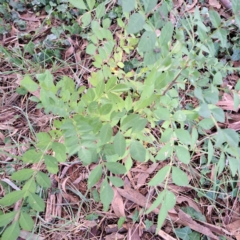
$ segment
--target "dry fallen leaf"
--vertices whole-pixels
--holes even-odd
[[[218,0],[209,0],[209,5],[212,7],[219,9],[221,8],[221,6]]]
[[[121,196],[118,192],[116,188],[113,188],[114,192],[114,197],[112,201],[112,206],[113,210],[117,217],[125,217],[124,207],[123,200]]]

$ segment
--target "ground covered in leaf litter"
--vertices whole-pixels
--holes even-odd
[[[112,209],[108,213],[102,212],[101,204],[90,201],[87,186],[88,170],[72,157],[68,162],[61,165],[59,174],[51,176],[52,182],[52,187],[45,195],[47,210],[39,217],[35,234],[41,236],[40,239],[137,239],[174,239],[178,237],[182,239],[200,239],[200,232],[203,239],[208,239],[203,235],[216,239],[216,235],[222,235],[230,239],[240,239],[240,235],[237,231],[240,224],[240,205],[237,197],[228,197],[213,205],[207,198],[202,198],[190,187],[178,187],[174,185],[168,186],[177,196],[177,207],[169,212],[169,220],[165,222],[162,230],[155,234],[156,226],[149,223],[156,222],[158,210],[146,216],[141,215],[142,208],[147,207],[149,190],[147,183],[159,169],[163,167],[161,163],[135,164],[125,178],[125,188],[115,193]],[[21,169],[21,165],[14,160],[14,155],[22,155],[31,144],[35,132],[44,131],[49,131],[53,116],[44,114],[33,102],[28,100],[30,96],[18,85],[25,74],[34,74],[49,68],[56,78],[65,74],[75,80],[77,85],[80,75],[84,84],[88,85],[89,73],[95,70],[91,63],[91,58],[85,53],[87,42],[80,30],[77,22],[70,24],[73,19],[69,16],[63,20],[63,13],[66,7],[63,3],[50,18],[43,6],[35,5],[28,6],[12,1],[8,4],[2,0],[4,6],[0,13],[4,18],[4,27],[0,27],[1,58],[0,75],[1,79],[0,86],[0,139],[1,149],[9,155],[1,153],[1,174],[2,182],[0,196],[4,195],[5,187],[4,183],[14,187],[8,177],[17,169]],[[222,17],[229,18],[232,13],[225,10],[231,8],[231,1],[224,1],[210,0],[201,2],[197,1],[175,1],[174,10],[180,15],[191,14],[196,7],[205,8],[213,8],[219,12]],[[228,112],[231,121],[224,123],[224,127],[240,131],[240,115],[235,112],[232,94],[225,94],[218,105]],[[226,79],[223,87],[233,89],[239,76],[232,74]],[[116,1],[112,1],[107,7],[108,14],[118,15],[119,11]],[[122,227],[118,229],[117,222],[120,216],[128,216]],[[33,35],[33,41],[39,48],[28,44],[28,38]],[[21,239],[27,239],[27,233],[21,230]],[[233,61],[235,68],[240,65],[239,58]],[[209,173],[209,177],[213,181],[213,168]],[[110,30],[115,31],[117,26],[114,22]],[[170,13],[169,20],[174,21],[174,14]],[[31,96],[38,96],[40,92],[33,92]],[[77,15],[76,10],[72,10],[71,16]],[[192,170],[198,176],[197,168]],[[59,27],[64,23],[64,29]],[[174,234],[173,228],[178,229]],[[196,158],[196,165],[200,161]],[[7,54],[8,60],[4,58]],[[81,65],[75,64],[81,62]]]

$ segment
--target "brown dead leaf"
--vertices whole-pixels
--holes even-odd
[[[117,233],[113,233],[111,234],[106,236],[105,239],[108,240],[118,240],[125,239],[125,236],[121,234]]]
[[[230,0],[219,0],[220,2],[227,10],[231,10],[232,8],[232,4]]]
[[[65,58],[64,56],[65,60],[69,58],[74,52],[74,47],[72,45],[66,50],[65,54]]]
[[[121,196],[118,192],[116,188],[113,188],[114,192],[114,197],[112,201],[112,206],[113,210],[117,217],[125,217],[124,206],[123,200]]]
[[[164,239],[167,240],[176,240],[176,239],[172,237],[168,234],[163,231],[164,230],[159,230],[158,235]]]
[[[226,227],[228,230],[229,231],[234,235],[239,235],[240,233],[240,220],[236,220],[238,221],[235,221],[227,225]]]
[[[130,228],[129,228],[128,232],[127,237],[128,240],[141,240],[141,238],[140,238],[142,234],[141,233],[139,227],[139,226],[134,225]]]
[[[221,7],[221,6],[218,0],[209,0],[209,5],[214,8],[220,9]]]
[[[183,196],[178,196],[176,200],[178,204],[181,204],[183,202],[187,202],[189,206],[195,209],[196,211],[201,213],[201,211],[196,203],[190,198]]]
[[[202,226],[204,225],[199,224],[195,221],[187,214],[180,209],[179,208],[178,215],[179,219],[180,220],[176,221],[183,225],[188,226],[193,230],[194,230],[207,236],[213,239],[219,240],[219,238],[215,235],[212,232],[209,228]]]
[[[218,106],[225,110],[229,110],[233,111],[238,112],[238,111],[240,107],[239,105],[235,110],[234,104],[234,100],[233,97],[229,94],[228,93],[224,93],[222,97],[222,100],[217,103],[217,107]]]

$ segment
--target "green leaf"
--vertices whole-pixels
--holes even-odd
[[[228,157],[227,160],[229,161],[229,165],[232,175],[233,178],[237,173],[238,169],[240,165],[240,160],[236,158]]]
[[[115,137],[114,136],[114,141],[113,143],[115,152],[120,156],[123,156],[125,154],[126,150],[126,142],[125,138],[121,132],[119,131]]]
[[[1,200],[0,198],[0,205],[3,206],[10,206],[17,202],[18,200],[22,199],[25,193],[24,191],[20,190],[16,191],[14,191],[5,195]]]
[[[200,126],[204,129],[207,130],[209,130],[214,127],[215,124],[214,123],[212,119],[210,118],[204,118],[206,119],[202,119],[198,124]]]
[[[39,212],[40,212],[44,211],[45,207],[45,204],[42,198],[41,198],[37,195],[34,193],[29,193],[28,200],[27,200],[30,206],[35,210]]]
[[[105,14],[105,9],[106,11],[105,6],[105,2],[104,2],[100,4],[99,4],[96,9],[96,18],[98,19],[102,18]]]
[[[36,188],[37,188],[35,180],[32,178],[28,180],[24,185],[22,189],[24,191],[28,193],[30,192],[34,192],[32,193],[36,192]]]
[[[195,208],[189,207],[184,207],[180,208],[187,214],[189,215],[194,219],[200,220],[201,221],[206,222],[206,219],[204,215],[203,215],[199,212],[194,209]]]
[[[173,24],[171,22],[167,22],[164,26],[161,31],[161,34],[159,39],[160,43],[160,46],[165,45],[167,45],[170,40],[171,42],[174,28]]]
[[[75,7],[79,9],[87,9],[87,8],[83,0],[69,0],[70,3]]]
[[[148,13],[156,7],[158,0],[143,0],[144,7],[145,13]]]
[[[121,187],[124,186],[124,183],[122,179],[118,177],[113,177],[112,176],[108,177],[108,178],[113,185],[117,187]]]
[[[43,173],[44,172],[39,171],[36,176],[36,180],[39,185],[44,188],[49,188],[51,185],[51,181],[49,177],[48,178],[47,174]]]
[[[175,206],[176,202],[176,196],[171,192],[167,190],[164,190],[163,192],[164,196],[163,203],[162,201],[162,206],[158,215],[158,219],[156,232],[158,232],[167,216],[169,210],[170,210]]]
[[[11,225],[7,227],[2,236],[1,240],[16,240],[18,237],[20,233],[19,223],[20,222],[16,221],[15,222],[11,224]]]
[[[174,183],[179,186],[187,186],[188,184],[188,179],[187,174],[180,169],[176,167],[172,167],[172,177],[173,183]]]
[[[42,157],[42,153],[38,152],[35,151],[37,150],[31,149],[29,150],[28,150],[23,154],[22,158],[23,162],[28,163],[35,163],[39,162]]]
[[[11,177],[11,179],[20,181],[24,181],[28,179],[33,175],[34,171],[35,170],[29,169],[23,169],[21,170],[20,170],[16,172],[13,173]]]
[[[58,162],[65,162],[67,158],[66,152],[66,148],[64,144],[56,142],[53,142],[52,145],[52,149],[55,153],[55,158],[56,158]]]
[[[37,90],[38,88],[38,84],[34,82],[30,76],[29,75],[25,75],[21,82],[20,81],[20,85],[26,88],[29,92],[33,92]]]
[[[231,147],[235,147],[237,148],[239,144],[239,136],[237,132],[232,129],[226,129],[222,130],[226,141]]]
[[[221,72],[217,72],[214,76],[213,80],[213,84],[217,85],[221,85],[223,83],[222,79],[222,75]]]
[[[225,122],[225,116],[224,112],[222,108],[216,107],[217,108],[213,108],[211,111],[213,115],[216,120],[217,121],[223,123]]]
[[[183,240],[190,240],[189,235],[189,234],[192,233],[191,229],[189,227],[185,227],[183,228],[176,228],[174,229],[175,233],[177,236],[178,237]]]
[[[146,158],[146,149],[144,147],[139,141],[134,140],[131,142],[130,149],[130,154],[133,159],[141,162],[144,162]]]
[[[168,174],[170,174],[170,172],[171,166],[167,165],[165,166],[161,169],[158,172],[151,180],[148,184],[150,186],[156,186],[162,183]]]
[[[44,161],[46,165],[47,170],[51,173],[56,174],[57,174],[59,169],[58,168],[58,163],[57,159],[49,155],[44,155]]]
[[[214,155],[214,150],[213,145],[210,139],[208,142],[208,165],[211,163],[213,155]]]
[[[141,119],[139,115],[137,114],[132,114],[128,115],[126,118],[125,117],[121,123],[121,127],[122,131],[126,131],[127,129],[131,128],[136,125],[137,125],[140,119]]]
[[[30,215],[25,212],[21,212],[20,216],[19,223],[22,229],[26,230],[27,231],[31,231],[34,225],[34,222]]]
[[[81,19],[82,23],[82,27],[86,27],[90,24],[92,19],[91,16],[90,12],[87,12],[83,14]],[[88,48],[90,44],[87,46],[87,48],[88,50]],[[89,55],[88,51],[87,49],[86,51]],[[91,45],[95,46],[92,44],[91,44]]]
[[[125,12],[128,13],[134,10],[135,6],[135,0],[122,0],[122,10],[124,14]]]
[[[100,197],[101,201],[103,204],[103,209],[104,211],[108,211],[109,206],[113,199],[114,195],[113,189],[111,187],[108,183],[107,179],[104,179],[101,185],[100,192]]]
[[[173,116],[174,120],[177,121],[182,122],[186,120],[186,116],[184,112],[184,111],[179,110],[175,112]]]
[[[90,55],[95,55],[96,53],[96,46],[92,44],[88,44],[87,48],[86,49],[86,53]]]
[[[182,143],[187,145],[191,145],[192,140],[190,134],[187,130],[181,129],[176,129],[175,132],[177,136],[177,137]]]
[[[100,164],[92,170],[89,176],[88,181],[88,187],[89,189],[95,185],[100,179],[102,175],[102,165]]]
[[[146,212],[146,214],[148,214],[158,207],[162,202],[164,197],[164,191],[161,192],[161,193],[157,195],[157,197],[154,201],[152,205],[150,207]]]
[[[154,49],[156,41],[156,33],[151,31],[148,31],[144,32],[139,42],[138,47],[140,52],[146,52],[152,50],[150,49]]]
[[[41,132],[36,134],[38,142],[37,143],[37,147],[42,150],[46,150],[49,149],[49,148],[51,144],[51,138],[49,134],[45,132]]]
[[[116,84],[116,86],[114,86],[111,90],[111,91],[116,92],[124,92],[129,90],[131,88],[125,84]]]
[[[87,3],[90,10],[92,10],[96,2],[95,0],[87,0]]]
[[[139,31],[143,29],[143,25],[145,24],[145,20],[143,16],[139,13],[135,13],[131,15],[129,21],[127,28],[127,32],[130,34],[134,34],[139,32]]]
[[[172,154],[173,150],[173,145],[170,143],[168,143],[162,147],[159,151],[156,157],[154,158],[157,160],[162,161],[168,158]]]
[[[190,154],[188,150],[189,149],[184,148],[186,147],[181,146],[177,146],[175,147],[176,151],[176,154],[180,162],[181,161],[182,163],[189,164],[190,162]]]
[[[110,141],[113,133],[112,130],[111,126],[108,122],[107,124],[103,125],[100,131],[99,137],[102,144],[104,144]]]
[[[100,114],[102,115],[106,115],[110,113],[112,109],[113,105],[109,103],[105,104],[100,107]]]
[[[0,227],[3,227],[7,225],[13,220],[17,213],[16,211],[14,211],[4,214],[0,215]]]
[[[219,12],[213,11],[215,10],[210,10],[209,12],[209,16],[212,23],[215,28],[218,28],[219,27],[221,23],[221,19],[218,13]]]
[[[155,115],[158,120],[169,120],[170,118],[170,111],[166,108],[162,107],[158,107],[154,112]]]
[[[204,118],[210,118],[211,117],[211,113],[209,109],[208,104],[204,103],[203,102],[200,106],[199,111],[199,115]]]
[[[126,169],[125,166],[124,166],[121,164],[117,162],[109,162],[105,164],[107,169],[111,172],[115,174],[124,174],[126,173]]]
[[[92,156],[91,151],[85,148],[80,148],[79,152],[78,150],[78,155],[80,159],[83,163],[85,165],[89,165],[92,161]]]

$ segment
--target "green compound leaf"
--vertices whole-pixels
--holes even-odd
[[[117,162],[108,162],[110,163],[106,163],[106,168],[111,172],[115,174],[124,174],[126,173],[126,169],[125,166],[124,166],[121,164]]]
[[[190,154],[188,150],[189,149],[184,148],[186,147],[181,146],[177,146],[175,147],[176,151],[176,154],[180,162],[181,161],[182,163],[189,164],[190,160]]]
[[[89,176],[88,181],[88,187],[89,189],[95,185],[100,179],[102,175],[102,165],[99,164],[97,167],[92,170]]]
[[[44,211],[45,207],[45,204],[42,198],[41,198],[37,195],[34,193],[29,193],[28,198],[28,202],[31,207],[35,210],[39,212],[40,212]]]
[[[22,229],[26,230],[27,231],[31,231],[34,225],[34,222],[30,215],[25,212],[21,212],[20,216],[19,223]]]
[[[51,181],[49,177],[48,178],[47,174],[44,173],[39,171],[36,176],[36,180],[39,185],[44,188],[49,188],[51,185]]]
[[[8,227],[7,227],[2,236],[1,240],[16,240],[18,237],[20,233],[19,223],[20,222],[16,221],[13,223]]]
[[[142,15],[138,13],[135,13],[131,15],[129,21],[127,28],[127,32],[130,34],[134,34],[139,32],[139,31],[143,29],[143,25],[145,24],[145,19],[143,15],[142,17]]]
[[[107,211],[111,202],[112,202],[114,196],[114,192],[110,185],[108,183],[107,179],[104,179],[101,186],[100,191],[100,197],[102,204],[103,202],[103,207],[104,211]]]
[[[188,184],[188,179],[187,174],[180,169],[176,167],[172,167],[172,179],[175,184],[179,186],[187,186]]]
[[[120,156],[123,156],[125,154],[126,148],[126,142],[125,138],[121,132],[118,132],[116,136],[114,137],[114,141],[113,143],[115,152]]]
[[[130,146],[130,154],[133,159],[141,162],[144,162],[146,158],[146,150],[142,144],[138,141],[134,140],[134,142],[133,140]]]
[[[3,227],[7,225],[13,220],[17,213],[18,212],[14,211],[12,212],[0,215],[0,227]]]
[[[163,182],[166,177],[170,172],[171,166],[168,166],[168,165],[164,167],[158,171],[158,172],[149,183],[148,185],[151,186],[156,186]]]
[[[17,191],[16,191],[9,193],[4,197],[0,200],[0,205],[3,206],[10,206],[17,202],[19,200],[23,198],[25,191],[19,190]]]
[[[30,178],[34,172],[34,170],[30,169],[24,169],[20,170],[16,172],[15,172],[12,174],[11,179],[20,181],[24,181]]]
[[[139,42],[138,47],[140,52],[147,52],[153,49],[154,49],[156,41],[156,33],[151,31],[146,31],[142,36]]]
[[[87,8],[83,0],[69,0],[70,3],[75,7],[79,9],[87,9]]]

